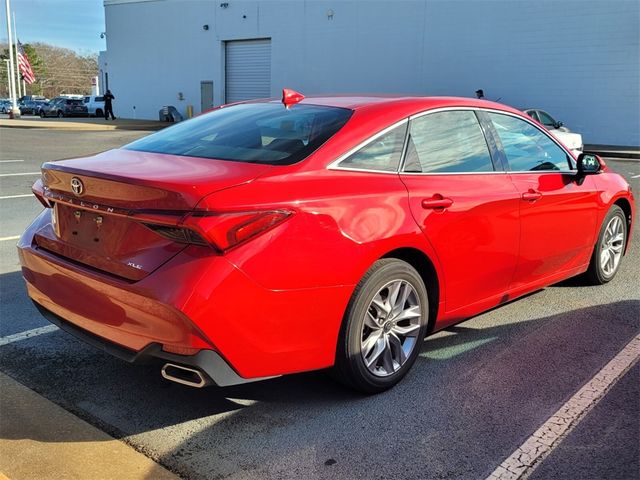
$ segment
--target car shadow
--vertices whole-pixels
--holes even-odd
[[[533,320],[504,318],[501,313],[511,311],[507,305],[426,338],[417,361],[407,378],[387,393],[368,397],[345,388],[331,380],[324,372],[310,372],[226,388],[193,389],[163,380],[156,365],[132,366],[85,345],[61,330],[0,347],[0,362],[3,372],[71,412],[150,455],[172,471],[190,478],[224,477],[239,469],[265,476],[278,471],[291,460],[309,462],[322,475],[326,455],[320,451],[334,452],[336,443],[346,442],[356,432],[356,445],[366,437],[376,445],[382,432],[392,431],[401,423],[423,422],[436,435],[449,431],[473,398],[480,403],[476,414],[491,417],[491,406],[529,404],[537,397],[543,405],[557,388],[572,389],[578,379],[569,367],[575,363],[586,377],[602,366],[640,328],[639,301],[624,301],[578,309]],[[0,276],[0,285],[17,282],[19,271]],[[14,292],[12,309],[28,305],[30,301]],[[161,453],[148,446],[162,430]],[[586,353],[596,366],[590,369],[581,354]],[[380,456],[390,455],[404,444],[400,442]],[[32,440],[52,441],[49,435]],[[549,387],[549,382],[559,382],[560,387]],[[447,419],[440,427],[437,419]],[[370,418],[370,412],[383,412]],[[536,394],[531,396],[531,382]],[[362,452],[367,459],[372,452]]]

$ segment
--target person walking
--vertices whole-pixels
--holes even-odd
[[[108,120],[110,114],[113,121],[117,118],[114,115],[113,110],[112,101],[115,100],[115,96],[113,95],[109,89],[107,89],[105,94],[104,97],[105,107],[104,112],[105,116],[105,120]]]

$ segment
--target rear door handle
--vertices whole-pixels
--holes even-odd
[[[541,193],[532,189],[528,189],[530,190],[526,192],[521,195],[522,199],[526,201],[534,202],[542,197]]]
[[[439,194],[435,194],[432,198],[427,199],[423,199],[421,204],[423,209],[442,209],[450,207],[453,205],[453,200],[449,198],[446,198]]]

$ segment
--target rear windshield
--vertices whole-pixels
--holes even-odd
[[[336,133],[350,118],[352,110],[333,107],[299,104],[286,109],[281,103],[259,103],[255,104],[244,104],[222,108],[181,123],[122,147],[131,150],[206,158],[278,165],[289,165],[304,159]]]
[[[70,99],[66,100],[66,102],[67,105],[81,105],[83,104],[83,100],[77,99]]]

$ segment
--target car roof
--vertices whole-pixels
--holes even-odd
[[[302,104],[327,106],[352,109],[356,111],[381,110],[387,111],[394,110],[401,115],[410,115],[414,113],[431,109],[452,107],[485,108],[501,110],[521,114],[521,111],[503,104],[485,100],[464,97],[389,95],[366,94],[360,95],[311,95],[304,98],[300,103]],[[280,99],[269,99],[268,101],[279,103]]]

